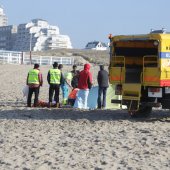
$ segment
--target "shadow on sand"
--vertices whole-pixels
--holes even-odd
[[[5,106],[1,106],[0,109],[0,119],[8,119],[6,120],[14,119],[18,119],[25,120],[29,119],[34,120],[51,120],[49,119],[58,120],[74,120],[76,121],[81,119],[85,119],[91,121],[91,122],[96,121],[109,121],[126,120],[134,122],[140,121],[141,122],[152,122],[157,121],[166,122],[170,122],[170,113],[169,111],[161,110],[154,110],[150,116],[145,118],[131,118],[127,112],[126,110],[78,110],[71,108],[62,108],[58,109],[54,108],[50,109],[46,108],[28,108],[21,106],[11,106],[13,107]]]

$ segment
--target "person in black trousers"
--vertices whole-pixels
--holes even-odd
[[[55,62],[54,61],[53,68],[49,70],[47,77],[47,79],[49,86],[49,107],[53,106],[52,105],[52,100],[54,92],[55,92],[54,99],[56,103],[56,107],[59,107],[59,101],[60,85],[61,83],[63,78],[62,75],[61,71],[58,68],[58,64],[59,63]]]
[[[100,65],[100,71],[98,73],[97,79],[99,87],[98,90],[98,109],[105,108],[106,108],[106,95],[107,89],[109,85],[109,78],[108,73],[105,69],[104,71],[104,65]],[[102,98],[102,94],[103,96],[103,101]]]
[[[37,107],[38,105],[38,100],[40,85],[41,87],[43,83],[42,74],[39,69],[39,64],[34,64],[34,68],[29,71],[27,77],[27,84],[29,87],[29,91],[27,101],[27,107],[32,107],[31,102],[32,97],[33,93],[35,94],[34,103],[34,105],[32,106]]]

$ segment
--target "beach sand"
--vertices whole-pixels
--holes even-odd
[[[131,119],[125,110],[101,110],[81,111],[68,108],[64,109],[34,108],[27,108],[22,93],[22,89],[25,84],[28,71],[33,66],[17,65],[0,65],[0,170],[53,170],[57,169],[62,170],[80,170],[84,169],[93,170],[144,170],[169,170],[170,166],[170,110],[154,110],[149,118]],[[49,66],[41,67],[44,79],[44,84],[40,91],[40,99],[44,101],[48,101],[48,86],[46,78]],[[95,79],[99,67],[93,66],[92,71]],[[72,69],[67,67],[65,70]]]

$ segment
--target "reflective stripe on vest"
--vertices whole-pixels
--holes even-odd
[[[39,76],[38,78],[39,70],[35,69],[31,69],[33,70],[30,70],[28,74],[29,74],[28,79],[28,84],[40,84],[39,81]]]
[[[61,75],[61,71],[58,69],[50,69],[50,84],[60,84]]]

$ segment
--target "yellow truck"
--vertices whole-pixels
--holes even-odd
[[[110,58],[109,75],[110,83],[115,85],[115,95],[121,95],[121,100],[114,99],[110,102],[114,103],[119,103],[121,107],[122,105],[126,105],[129,112],[131,116],[142,115],[148,115],[152,111],[152,107],[161,107],[164,109],[170,109],[170,34],[166,33],[165,30],[155,30],[157,31],[152,31],[148,34],[140,35],[123,35],[115,36],[109,35],[110,43]]]

